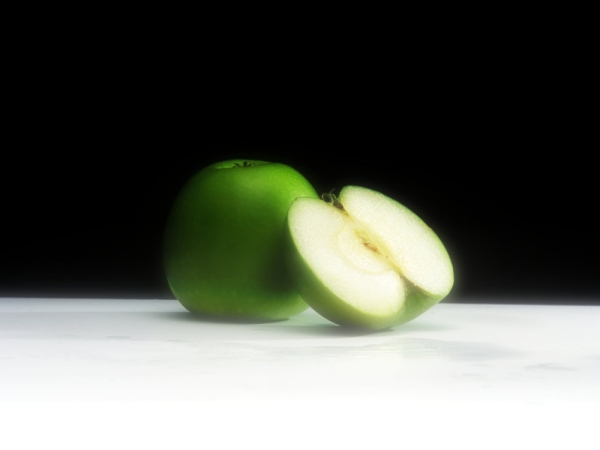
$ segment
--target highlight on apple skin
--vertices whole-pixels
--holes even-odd
[[[287,236],[290,249],[288,262],[301,295],[310,306],[324,317],[337,324],[378,330],[395,326],[412,320],[442,300],[451,290],[454,280],[452,263],[444,246],[436,234],[415,214],[403,205],[381,193],[363,187],[347,186],[340,191],[339,198],[332,194],[324,194],[323,200],[312,198],[298,198],[292,203],[287,216]]]
[[[163,260],[167,280],[174,295],[188,311],[210,316],[275,320],[288,318],[309,308],[299,294],[286,268],[285,221],[290,205],[296,198],[303,197],[317,199],[318,195],[310,183],[296,170],[284,164],[239,159],[215,163],[203,169],[190,179],[180,192],[171,210],[165,230]]]

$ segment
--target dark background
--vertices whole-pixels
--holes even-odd
[[[596,102],[590,94],[597,83],[593,62],[578,36],[567,46],[564,33],[539,33],[526,20],[520,30],[511,27],[509,41],[504,22],[486,34],[483,21],[476,33],[457,30],[426,38],[427,31],[411,39],[381,39],[361,48],[363,33],[341,46],[310,46],[302,39],[279,42],[270,35],[257,47],[239,38],[234,45],[175,34],[113,35],[102,29],[86,33],[83,21],[77,33],[57,29],[21,36],[7,48],[0,160],[0,296],[147,298],[172,298],[161,269],[161,238],[171,203],[187,179],[207,164],[234,157],[284,162],[296,168],[321,192],[351,184],[373,188],[393,197],[420,215],[440,236],[454,261],[456,284],[447,301],[600,304],[600,241],[597,224],[598,194]]]
[[[55,144],[41,152],[17,151],[2,164],[2,251],[0,261],[0,296],[127,298],[172,298],[161,267],[161,237],[171,203],[186,180],[208,163],[236,157],[277,161],[289,164],[304,174],[320,193],[352,183],[378,190],[406,204],[430,225],[446,245],[455,266],[456,285],[446,301],[475,302],[600,304],[600,243],[596,226],[597,190],[592,161],[566,149],[562,154],[543,148],[550,140],[533,141],[535,133],[554,133],[553,146],[565,137],[548,128],[523,133],[494,126],[474,134],[469,127],[441,132],[438,126],[434,139],[420,130],[404,135],[390,134],[381,138],[292,140],[274,142],[206,140],[188,135],[173,139],[172,128],[162,132],[154,130],[151,137],[137,138],[149,129],[113,130],[91,125],[73,135],[70,127],[47,130],[42,140]],[[531,141],[532,146],[512,145],[515,139]],[[122,142],[134,142],[135,152],[123,148]],[[113,141],[119,141],[121,150],[111,149]]]

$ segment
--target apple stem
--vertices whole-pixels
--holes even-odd
[[[332,192],[336,189],[335,188],[330,191],[331,192],[321,194],[321,199],[327,203],[328,203],[344,212],[345,212],[343,205]]]

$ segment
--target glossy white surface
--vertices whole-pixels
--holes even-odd
[[[210,448],[229,448],[236,443],[264,448],[358,448],[384,446],[487,448],[600,448],[596,424],[600,415],[600,307],[440,304],[414,321],[391,330],[371,334],[345,331],[310,310],[286,321],[270,323],[233,323],[199,320],[174,301],[160,300],[0,299],[0,424],[10,424],[0,441],[11,440],[11,448],[26,448],[51,436],[62,441],[63,448],[102,448],[141,445],[145,448],[197,448],[199,443],[211,441]]]

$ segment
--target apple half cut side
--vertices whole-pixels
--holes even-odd
[[[447,251],[438,237],[418,216],[398,202],[378,192],[362,187],[348,186],[343,188],[337,198],[332,194],[324,194],[322,200],[311,198],[298,198],[292,203],[287,216],[287,228],[291,247],[290,270],[295,276],[300,295],[318,313],[336,324],[376,329],[383,329],[410,321],[436,304],[450,292],[454,281],[453,267]]]

